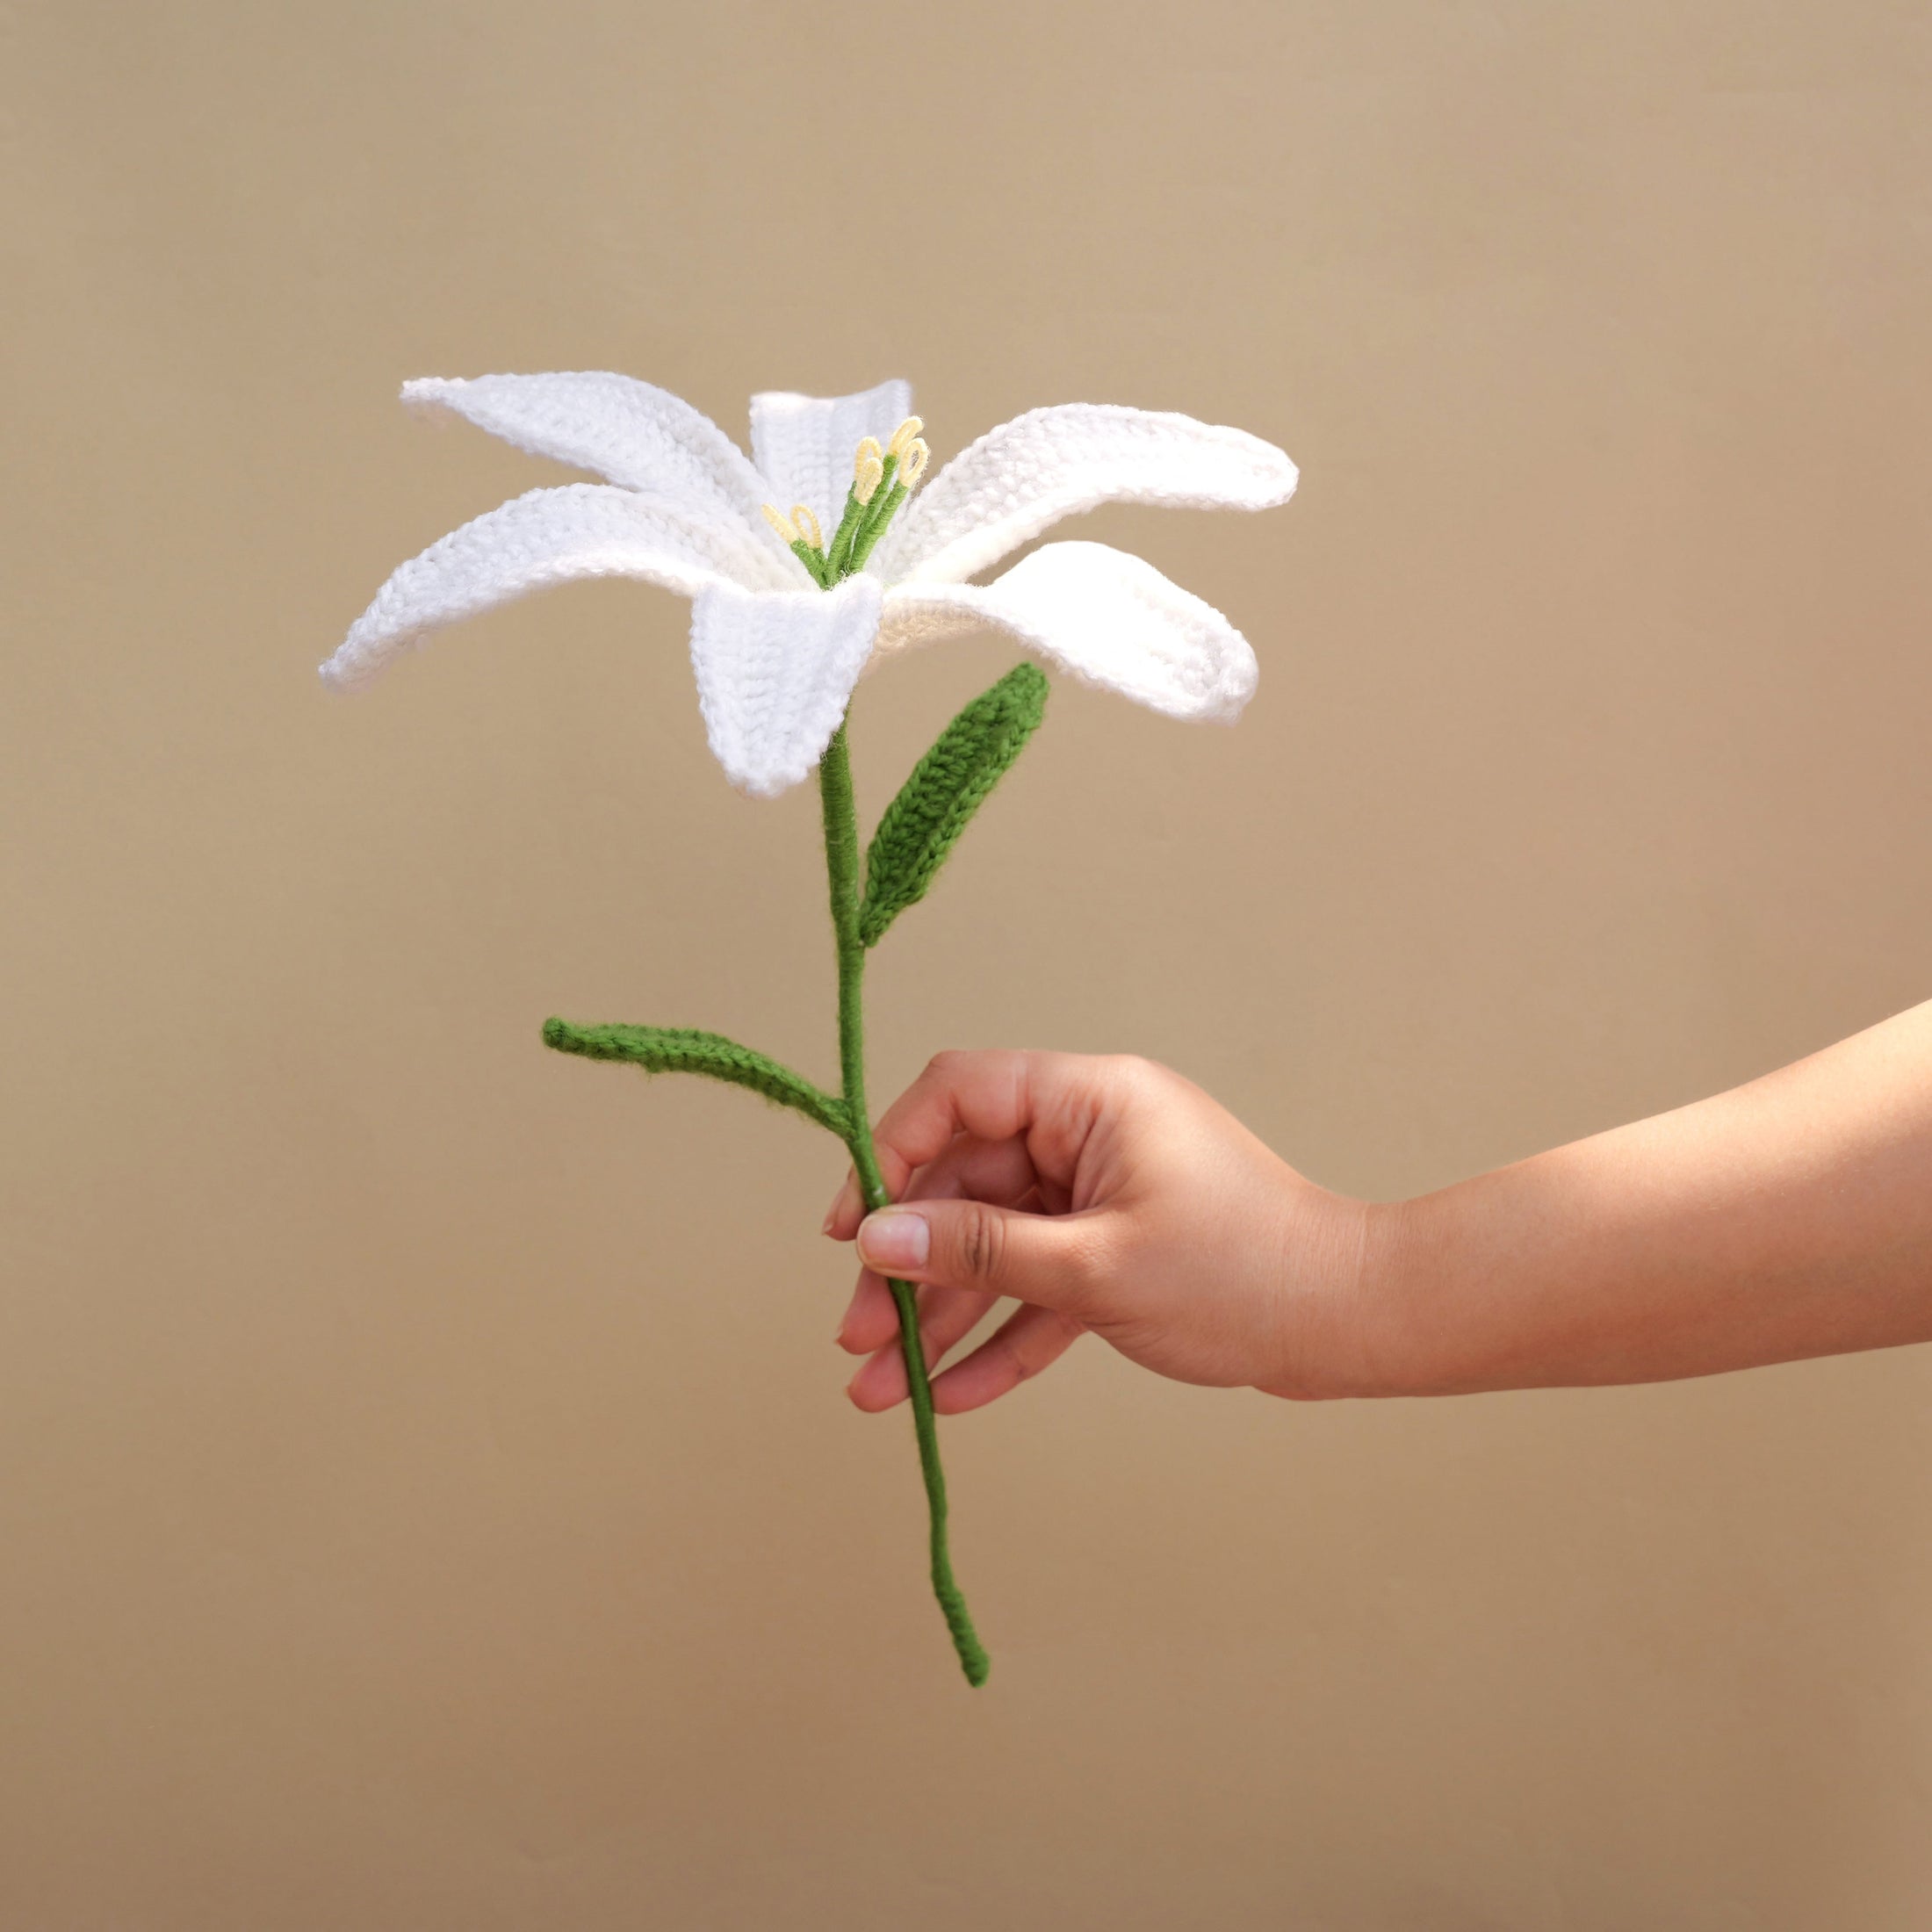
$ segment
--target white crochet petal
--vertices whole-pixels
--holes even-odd
[[[747,580],[790,588],[804,569],[772,533],[760,511],[769,493],[749,459],[714,422],[674,394],[633,378],[614,372],[561,372],[524,375],[493,374],[470,379],[422,378],[403,385],[404,404],[424,414],[458,415],[526,451],[595,472],[616,483],[710,512],[725,527],[751,538],[746,551],[773,563],[777,574]]]
[[[905,381],[894,379],[857,394],[824,400],[789,393],[765,393],[752,397],[750,409],[753,456],[779,508],[788,511],[794,503],[804,502],[819,519],[828,543],[842,512],[851,482],[856,445],[868,435],[884,443],[911,411],[911,388]]]
[[[361,685],[427,633],[551,584],[612,574],[640,578],[689,596],[728,578],[734,543],[707,521],[683,509],[613,486],[581,484],[531,492],[459,527],[395,571],[321,671],[325,681],[342,688]]]
[[[696,600],[691,634],[692,658],[710,747],[733,784],[754,797],[770,797],[801,782],[812,770],[839,724],[878,631],[883,591],[877,580],[860,573],[827,591],[761,595],[720,582],[706,588]]]
[[[1144,560],[1107,545],[1080,541],[1046,544],[989,586],[904,584],[888,590],[878,647],[881,653],[991,628],[1006,631],[1032,652],[1085,682],[1107,688],[1167,716],[1188,721],[1232,722],[1255,691],[1258,669],[1250,645],[1219,611],[1176,585]]]
[[[1297,485],[1297,469],[1282,451],[1240,429],[1201,422],[1182,415],[1107,405],[1071,404],[1034,410],[993,429],[953,458],[905,505],[883,538],[875,561],[886,581],[962,582],[1064,516],[1121,500],[1181,508],[1261,509],[1286,502]]]

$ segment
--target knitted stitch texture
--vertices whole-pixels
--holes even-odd
[[[1280,450],[1239,429],[1205,423],[1185,415],[1112,405],[1070,404],[1035,409],[988,431],[956,456],[919,492],[882,544],[878,568],[886,580],[961,581],[977,573],[1067,515],[1122,500],[1178,508],[1261,509],[1286,502],[1297,487],[1297,468]]]
[[[754,394],[750,402],[750,429],[753,461],[768,483],[769,494],[782,509],[801,501],[816,515],[828,536],[834,529],[852,478],[854,451],[862,437],[871,436],[883,443],[912,411],[911,388],[905,380],[894,379],[850,396],[826,400],[778,391]]]
[[[691,648],[699,699],[713,751],[726,768],[741,773],[741,788],[754,797],[772,797],[808,776],[844,714],[849,694],[870,653],[879,619],[883,591],[876,579],[859,574],[833,588],[776,595],[755,594],[721,582],[701,591],[694,604]]]
[[[989,586],[910,583],[891,591],[877,645],[880,658],[905,647],[998,628],[1080,681],[1115,691],[1165,715],[1193,722],[1232,722],[1255,690],[1259,672],[1251,646],[1223,615],[1136,557],[1093,542],[1063,541],[1042,547]]]
[[[1167,413],[1083,403],[1035,410],[985,434],[925,482],[921,462],[873,485],[873,518],[847,533],[850,565],[884,595],[868,604],[854,592],[835,624],[804,594],[844,574],[786,521],[796,506],[832,533],[861,437],[879,450],[910,409],[910,389],[898,380],[833,400],[772,393],[753,398],[753,465],[710,420],[670,393],[616,372],[566,372],[412,381],[403,392],[411,407],[472,422],[531,452],[593,470],[611,480],[536,491],[464,526],[397,570],[322,670],[331,684],[358,685],[432,630],[551,584],[616,573],[653,581],[694,599],[691,651],[712,748],[734,785],[767,797],[802,781],[824,749],[857,679],[875,655],[991,624],[1050,663],[1179,718],[1226,718],[1254,688],[1254,657],[1232,625],[1139,560],[1094,544],[1049,544],[988,587],[963,583],[1059,518],[1114,499],[1189,507],[1257,509],[1287,500],[1296,468],[1280,450],[1243,431]]]
[[[321,671],[325,681],[342,689],[366,685],[400,649],[417,644],[433,630],[553,585],[608,576],[639,578],[694,598],[724,574],[747,574],[771,588],[796,587],[804,574],[793,560],[760,551],[746,534],[691,517],[680,509],[614,486],[579,484],[532,491],[469,522],[394,572]]]
[[[617,485],[690,508],[704,507],[716,521],[741,524],[782,563],[775,546],[765,544],[759,507],[771,494],[770,483],[716,423],[672,393],[621,373],[602,371],[488,375],[466,380],[430,378],[407,381],[400,393],[405,406],[424,417],[458,416],[530,453],[592,472]],[[779,581],[795,581],[788,570]]]
[[[593,1059],[631,1063],[648,1073],[682,1072],[698,1074],[757,1092],[774,1103],[797,1110],[844,1139],[850,1128],[844,1103],[793,1071],[729,1037],[702,1030],[620,1025],[577,1025],[552,1016],[541,1029],[544,1043],[554,1049]]]
[[[882,817],[867,852],[865,890],[857,917],[859,935],[867,948],[876,945],[901,911],[924,897],[935,875],[978,808],[1042,722],[1049,685],[1037,667],[1022,663],[962,709],[920,761]]]

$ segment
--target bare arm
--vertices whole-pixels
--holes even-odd
[[[1016,1052],[942,1055],[886,1115],[878,1133],[888,1179],[906,1203],[870,1218],[860,1240],[863,1257],[919,1283],[931,1354],[942,1355],[1002,1295],[1023,1304],[998,1332],[934,1381],[941,1409],[977,1408],[1042,1369],[1084,1332],[1096,1332],[1141,1364],[1178,1379],[1314,1398],[1656,1381],[1932,1338],[1932,1002],[1746,1086],[1403,1203],[1366,1204],[1321,1189],[1280,1161],[1196,1086],[1148,1062]],[[905,1394],[889,1296],[869,1269],[839,1336],[843,1346],[869,1357],[850,1386],[861,1409],[887,1409]],[[826,1231],[850,1240],[862,1218],[850,1189],[834,1204]]]
[[[1376,1210],[1365,1286],[1396,1386],[1445,1390],[1663,1380],[1932,1338],[1932,1003],[1928,1003],[1741,1088],[1554,1150],[1390,1209]]]

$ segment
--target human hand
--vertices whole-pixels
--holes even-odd
[[[1168,1069],[1140,1059],[1018,1051],[942,1053],[883,1116],[875,1132],[879,1163],[896,1204],[867,1218],[855,1182],[848,1178],[825,1222],[828,1236],[857,1242],[864,1269],[837,1339],[844,1349],[869,1357],[847,1386],[856,1407],[879,1412],[905,1399],[909,1390],[886,1274],[916,1283],[928,1363],[960,1341],[1001,1296],[1022,1304],[988,1340],[933,1380],[934,1408],[953,1414],[984,1406],[1050,1365],[1084,1332],[1093,1331],[1138,1364],[1179,1381],[1306,1398],[1361,1392],[1370,1381],[1358,1329],[1370,1208],[1306,1181],[1202,1091]]]

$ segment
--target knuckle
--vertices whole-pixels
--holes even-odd
[[[1006,1235],[1003,1217],[981,1203],[967,1202],[956,1220],[955,1251],[959,1274],[965,1280],[978,1284],[991,1284],[1001,1278]]]
[[[1002,1335],[992,1344],[1002,1373],[1002,1380],[1006,1386],[1016,1386],[1034,1378],[1042,1365],[1012,1337]]]
[[[1147,1092],[1161,1085],[1169,1076],[1166,1070],[1157,1063],[1138,1055],[1121,1055],[1110,1056],[1109,1068],[1114,1084],[1131,1092]]]

